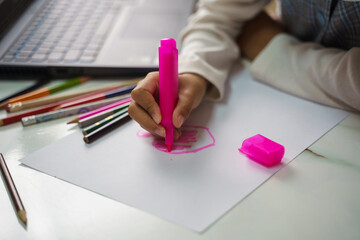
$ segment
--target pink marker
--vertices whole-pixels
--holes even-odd
[[[162,117],[161,123],[164,127],[166,132],[165,143],[169,152],[170,152],[173,144],[174,136],[174,126],[172,121],[172,117],[174,109],[176,105],[178,97],[178,51],[176,48],[176,41],[173,39],[162,39],[160,43],[159,52],[159,97],[160,109]]]

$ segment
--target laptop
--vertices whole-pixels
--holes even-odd
[[[58,78],[87,75],[95,77],[143,75],[158,68],[158,47],[161,38],[173,38],[179,41],[179,33],[186,24],[189,16],[193,11],[195,4],[195,0],[0,0],[0,78],[43,76]]]

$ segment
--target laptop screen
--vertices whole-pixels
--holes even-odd
[[[6,32],[10,29],[12,25],[26,8],[33,0],[0,0],[0,39],[4,36]]]

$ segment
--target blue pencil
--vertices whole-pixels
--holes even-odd
[[[123,87],[113,90],[88,96],[83,98],[81,98],[71,101],[62,104],[55,108],[58,109],[62,109],[72,107],[78,105],[87,103],[101,100],[115,97],[130,93],[136,86],[137,85],[129,85],[131,86],[127,86]]]

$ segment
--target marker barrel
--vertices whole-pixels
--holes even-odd
[[[174,126],[172,120],[172,116],[177,102],[178,96],[178,51],[176,48],[176,41],[173,39],[163,39],[159,48],[159,97],[160,109],[162,117],[161,123],[164,127],[166,131],[165,144],[170,147],[173,143],[174,135]]]

